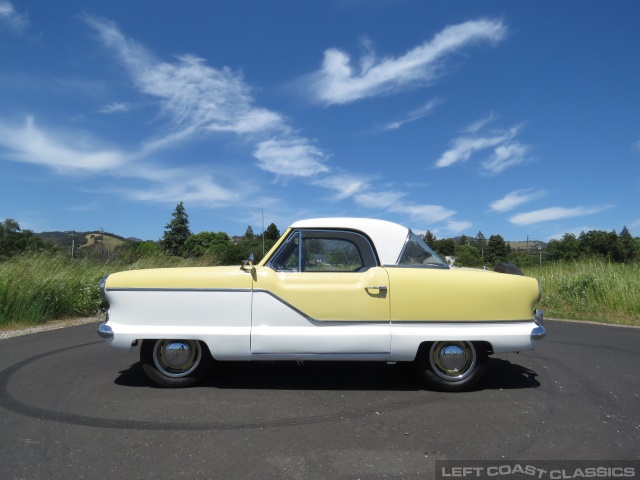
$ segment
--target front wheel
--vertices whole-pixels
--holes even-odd
[[[195,340],[173,340],[162,339],[158,340],[143,340],[141,348],[140,357],[145,374],[155,383],[163,387],[185,387],[193,384],[203,379],[210,370],[212,359],[207,347],[202,342]]]
[[[439,341],[428,345],[424,345],[416,361],[420,375],[431,388],[443,391],[461,391],[468,390],[475,386],[482,377],[486,368],[487,352],[484,344],[461,341]]]

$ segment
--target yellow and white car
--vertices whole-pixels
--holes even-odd
[[[507,273],[449,267],[412,230],[388,221],[353,218],[324,218],[299,221],[291,225],[259,264],[248,261],[244,266],[138,270],[112,274],[104,278],[100,287],[110,306],[107,321],[100,326],[97,333],[116,349],[129,349],[140,342],[142,368],[155,383],[168,387],[187,386],[205,377],[213,360],[254,361],[365,361],[414,362],[429,387],[448,391],[467,390],[482,378],[488,354],[531,350],[545,334],[541,310],[534,309],[542,294],[539,282],[507,267]]]

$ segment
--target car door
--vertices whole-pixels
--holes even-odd
[[[376,255],[369,240],[359,233],[339,230],[293,230],[267,265],[255,269],[252,308],[251,354],[281,354],[332,355],[336,358],[348,358],[351,354],[370,358],[386,358],[390,351],[390,341],[388,277],[386,271],[377,265]]]

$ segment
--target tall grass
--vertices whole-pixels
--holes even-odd
[[[198,259],[183,259],[159,254],[143,257],[133,263],[118,261],[97,262],[89,259],[75,260],[60,254],[39,253],[22,255],[0,263],[0,328],[21,325],[37,324],[56,319],[98,315],[105,307],[99,293],[99,281],[104,275],[118,271],[148,268],[215,265],[218,261],[213,257],[202,257]],[[597,321],[617,324],[640,325],[640,264],[617,264],[604,261],[582,261],[575,263],[557,263],[525,268],[525,274],[538,278],[543,286],[543,298],[540,304],[546,317]]]
[[[117,261],[98,262],[89,259],[73,260],[62,254],[36,253],[20,255],[0,263],[0,328],[18,325],[30,325],[44,323],[48,320],[99,315],[105,306],[99,292],[99,282],[103,276],[117,271],[147,268],[190,266],[207,266],[217,264],[215,258],[185,259],[160,255],[150,255],[128,264]]]
[[[587,320],[626,325],[640,325],[640,263],[629,264],[613,263],[602,260],[585,260],[579,262],[557,263],[535,267],[525,268],[525,274],[539,279],[543,287],[543,298],[540,304],[546,317]]]

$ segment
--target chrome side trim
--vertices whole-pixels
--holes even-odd
[[[114,335],[113,331],[110,326],[108,326],[105,322],[100,325],[97,330],[97,334],[102,338],[107,339],[112,338]]]
[[[422,325],[427,324],[462,324],[466,325],[483,324],[492,324],[497,325],[510,324],[531,323],[530,319],[522,320],[395,320],[391,319],[391,325],[413,325],[418,324]]]
[[[245,289],[237,288],[239,289],[219,288],[173,288],[153,287],[149,288],[143,287],[113,287],[106,290],[112,292],[132,291],[147,292],[235,292],[244,293],[251,292],[251,289]]]

